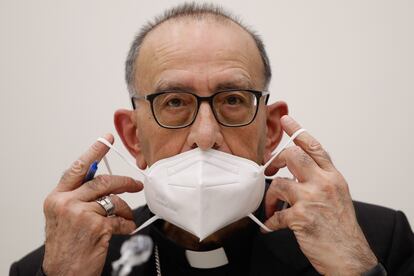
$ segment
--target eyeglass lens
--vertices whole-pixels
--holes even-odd
[[[256,112],[257,100],[255,95],[248,91],[224,91],[214,95],[212,103],[214,112],[217,120],[221,123],[228,126],[235,126],[247,124],[252,120]],[[154,98],[153,105],[154,114],[161,125],[168,127],[178,127],[185,126],[191,123],[196,115],[198,105],[196,96],[190,93],[180,92],[178,93],[171,92],[167,93],[161,94]]]

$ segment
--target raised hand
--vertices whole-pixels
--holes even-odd
[[[108,152],[108,147],[99,142],[95,142],[88,151],[83,154],[64,174],[55,189],[49,194],[44,202],[44,212],[46,220],[46,231],[45,254],[42,268],[48,276],[57,275],[100,275],[106,258],[110,237],[114,234],[128,234],[136,228],[131,208],[119,197],[115,195],[126,192],[139,192],[143,189],[143,184],[129,177],[119,176],[100,175],[88,182],[82,184],[84,178],[91,163],[102,158]],[[95,200],[109,194],[112,202],[115,207],[113,216],[108,217],[105,210]],[[113,135],[104,136],[108,141],[113,142]]]

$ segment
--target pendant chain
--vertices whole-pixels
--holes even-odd
[[[157,276],[162,276],[161,272],[160,259],[158,250],[158,246],[156,244],[155,249],[155,264]]]

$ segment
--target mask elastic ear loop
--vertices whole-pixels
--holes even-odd
[[[145,179],[146,176],[145,173],[138,169],[135,164],[134,164],[124,155],[115,147],[108,141],[104,138],[100,137],[97,140],[116,152],[125,162],[135,169],[142,175],[143,175]],[[137,229],[130,233],[130,235],[133,235],[154,222],[159,219],[160,219],[160,217],[156,215],[155,215],[149,219],[142,224]],[[112,175],[112,171],[111,170],[108,162],[105,156],[104,157],[104,162],[107,169],[110,175]]]
[[[263,229],[267,232],[274,232],[270,229],[265,225],[251,213],[247,216],[251,219]]]
[[[278,150],[277,149],[272,153],[273,155],[269,161],[263,166],[263,172],[280,153],[293,142],[295,138],[302,133],[306,131],[307,130],[302,128],[298,130],[297,130],[282,147]],[[263,229],[267,232],[274,232],[270,229],[265,225],[251,213],[247,216],[251,219]],[[265,174],[265,179],[268,179],[273,180],[276,176],[276,174],[272,176],[266,176]],[[287,208],[287,203],[285,203],[283,209]]]
[[[113,174],[108,161],[106,157],[106,156],[103,157],[104,163],[109,174],[109,175],[113,175]]]
[[[269,166],[278,155],[294,141],[294,139],[302,133],[306,131],[307,130],[302,128],[298,130],[297,130],[282,147],[278,150],[277,149],[272,153],[273,155],[269,161],[263,166],[263,171]],[[275,175],[270,176],[266,176],[265,174],[265,179],[273,180],[276,176],[276,173]]]
[[[129,165],[140,173],[145,178],[146,176],[144,172],[137,168],[135,164],[133,163],[123,154],[115,147],[108,141],[104,138],[100,137],[96,140],[98,141],[109,147],[109,148],[113,150]],[[110,169],[106,160],[105,164],[107,165],[108,171],[110,171]],[[105,159],[104,160],[105,162]]]
[[[145,228],[157,220],[161,218],[160,217],[156,215],[155,215],[146,221],[135,230],[134,231],[129,234],[132,235],[133,235],[141,230]]]

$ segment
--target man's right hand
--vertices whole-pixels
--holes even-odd
[[[110,237],[114,234],[129,234],[136,228],[131,208],[119,196],[111,195],[111,200],[115,207],[114,212],[115,216],[107,217],[106,212],[95,200],[103,196],[127,192],[140,192],[143,188],[143,184],[129,177],[119,176],[100,175],[88,182],[81,184],[92,162],[101,160],[108,151],[108,147],[99,142],[95,142],[88,151],[83,154],[64,174],[55,189],[49,194],[44,202],[44,211],[46,222],[45,256],[42,267],[47,276],[56,275],[100,275],[106,258]],[[112,143],[114,139],[112,135],[103,136]]]

